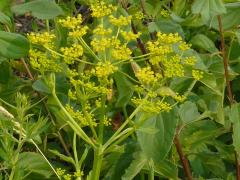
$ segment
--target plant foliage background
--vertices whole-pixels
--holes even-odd
[[[94,180],[103,179],[107,180],[154,179],[240,179],[240,89],[239,85],[240,61],[240,2],[234,0],[87,0],[0,0],[0,179],[18,180],[23,179],[85,179]]]

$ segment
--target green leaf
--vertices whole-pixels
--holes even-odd
[[[51,90],[49,88],[44,82],[44,81],[40,79],[36,81],[35,81],[32,86],[34,90],[39,91],[37,92],[42,92],[47,94],[51,94]]]
[[[240,153],[240,130],[239,132],[240,126],[240,108],[239,104],[234,104],[231,108],[229,117],[233,125],[233,145],[236,151],[236,152]]]
[[[222,20],[223,30],[229,29],[240,24],[240,2],[235,2],[237,3],[229,3],[225,5],[226,9],[227,9],[227,13],[222,15],[221,14]],[[218,21],[217,17],[215,17],[209,22],[209,26],[217,30],[219,29],[218,25]]]
[[[27,55],[29,50],[29,43],[27,39],[23,36],[19,34],[13,33],[8,32],[0,31],[0,55],[7,58],[19,58],[23,57]]]
[[[180,16],[182,15],[186,7],[186,5],[187,1],[185,0],[174,0],[173,7],[173,9],[174,13]]]
[[[7,16],[7,15],[0,11],[0,23],[8,25],[11,25],[11,21],[10,17]]]
[[[222,96],[222,94],[219,88],[217,83],[216,78],[214,75],[215,74],[211,74],[204,72],[204,76],[201,80],[200,78],[200,82],[201,82],[206,86],[209,88],[215,93],[220,96]]]
[[[156,163],[154,163],[154,168],[155,172],[167,178],[172,179],[178,179],[178,171],[177,166],[168,160],[166,160]]]
[[[18,163],[17,164],[18,167],[23,170],[27,172],[28,173],[36,173],[45,177],[45,178],[49,178],[53,173],[53,172],[49,165],[46,161],[40,154],[32,152],[24,152],[20,154]]]
[[[214,16],[226,13],[226,9],[222,0],[195,0],[193,4],[192,5],[192,13],[195,14],[201,14],[203,21],[206,23]]]
[[[199,114],[198,109],[195,103],[188,101],[187,101],[185,102],[181,105],[180,104],[179,112],[178,110],[179,114],[179,115],[182,121],[186,123],[188,123],[197,119],[200,115],[200,112]]]
[[[215,46],[214,42],[206,36],[202,34],[198,34],[196,35],[192,38],[190,42],[193,46],[194,47],[200,48],[205,50],[206,51],[213,53],[218,51],[218,50]]]
[[[164,159],[169,151],[172,145],[173,140],[178,120],[178,118],[175,111],[173,110],[169,112],[163,112],[157,115],[153,115],[145,113],[140,113],[136,118],[136,123],[143,122],[144,120],[144,123],[139,127],[141,128],[145,128],[145,131],[137,130],[137,134],[138,140],[142,150],[145,155],[149,160],[153,158],[154,162],[158,162]],[[152,133],[152,130],[147,131],[147,129],[154,129],[155,133]]]
[[[143,153],[139,152],[136,152],[134,155],[134,159],[131,163],[129,167],[126,169],[125,173],[122,177],[122,180],[130,180],[134,178],[141,170],[148,161],[146,157]]]
[[[182,37],[184,37],[184,33],[182,28],[181,25],[178,24],[173,21],[165,19],[161,19],[158,21],[149,23],[148,28],[150,33],[151,32],[160,31],[164,33],[174,33],[178,32]]]
[[[115,80],[118,91],[118,96],[116,104],[117,107],[122,107],[126,105],[128,103],[132,96],[133,92],[133,85],[126,77],[119,73],[115,73],[114,76],[114,80]]]
[[[37,0],[29,2],[22,4],[16,5],[12,7],[12,11],[20,15],[24,14],[28,12],[31,12],[34,17],[41,19],[52,19],[58,16],[63,14],[63,12],[61,8],[52,0]]]

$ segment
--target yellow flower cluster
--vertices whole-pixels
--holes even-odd
[[[125,45],[121,45],[123,46],[118,46],[112,50],[112,57],[117,60],[125,60],[129,59],[132,53],[132,51]]]
[[[170,15],[168,11],[163,9],[162,11],[161,9],[160,15],[163,17],[168,18]]]
[[[78,26],[78,27],[75,28],[77,29],[73,29],[73,30],[69,32],[69,37],[73,38],[77,38],[76,39],[81,37],[85,35],[87,33],[88,27],[86,26],[80,27],[82,26]]]
[[[76,92],[75,92],[71,90],[69,90],[68,93],[68,97],[72,100],[77,100],[77,97]]]
[[[76,59],[83,55],[83,49],[81,45],[77,44],[73,44],[73,46],[71,47],[63,47],[59,50],[63,53],[64,57],[64,61],[68,64],[72,64],[74,63],[74,59]]]
[[[98,0],[98,1],[92,4],[91,5],[92,16],[98,18],[99,18],[109,15],[114,11],[116,11],[117,7],[110,4],[108,5],[103,1],[102,0]]]
[[[172,46],[170,45],[165,45],[167,44],[162,45],[161,46],[159,42],[148,42],[147,45],[148,49],[151,53],[152,54],[155,56],[160,56],[168,54],[173,52]]]
[[[186,96],[182,95],[179,95],[177,92],[176,95],[173,97],[176,101],[181,102],[185,101],[186,100]]]
[[[126,32],[127,31],[122,31],[121,33],[123,37],[127,42],[133,40],[135,40],[140,37],[141,33],[139,32],[136,34],[135,35],[132,31]]]
[[[154,73],[151,69],[150,67],[146,67],[142,68],[136,72],[136,76],[142,84],[148,85],[156,83],[161,77],[162,79],[162,75],[158,73]]]
[[[102,24],[98,26],[93,30],[93,32],[95,35],[99,35],[103,36],[110,35],[112,33],[112,29],[108,28],[109,29],[104,28],[104,27]]]
[[[184,41],[180,42],[179,47],[180,50],[185,51],[189,50],[191,47],[191,45],[186,43],[187,42],[182,42]]]
[[[182,39],[179,35],[178,33],[173,34],[173,33],[166,34],[161,32],[160,32],[157,33],[157,38],[158,38],[157,40],[159,43],[174,44],[179,42],[183,40]]]
[[[125,17],[121,15],[121,16],[117,18],[111,15],[110,17],[109,15],[109,22],[114,25],[119,27],[122,26],[126,26],[130,24],[132,17],[133,16],[129,16]]]
[[[102,52],[106,50],[108,48],[112,46],[112,39],[110,38],[103,38],[97,39],[99,38],[95,38],[91,41],[91,45],[94,51],[98,52]]]
[[[108,118],[109,117],[104,116],[104,124],[105,126],[109,126],[112,125],[112,119]]]
[[[30,63],[33,68],[40,71],[42,73],[46,71],[59,72],[62,70],[61,66],[57,63],[55,58],[49,54],[45,53],[47,52],[43,52],[36,50],[30,49],[29,54]]]
[[[62,26],[67,28],[70,29],[74,29],[78,27],[82,22],[82,17],[80,13],[77,17],[71,17],[69,16],[64,19],[59,19],[58,21]]]
[[[192,56],[191,57],[187,57],[184,59],[184,63],[188,65],[193,66],[196,64],[196,57]]]
[[[31,33],[27,35],[27,36],[29,40],[32,44],[37,44],[39,45],[51,47],[53,45],[54,39],[57,37],[53,34],[51,34],[47,32],[41,33],[37,33],[31,32]]]
[[[94,69],[93,72],[89,73],[81,73],[77,80],[72,77],[70,77],[70,83],[76,88],[74,89],[79,89],[80,86],[82,90],[83,88],[84,90],[85,95],[89,97],[94,96],[94,97],[98,95],[104,94],[108,95],[108,94],[112,93],[112,90],[107,88],[107,87],[100,86],[95,83],[96,82],[90,81],[90,80],[93,75],[96,75],[96,73]],[[109,84],[113,83],[114,82],[109,80]]]
[[[98,63],[95,69],[96,76],[100,79],[103,78],[107,78],[117,70],[117,67],[113,66],[110,62],[101,62],[99,63]]]
[[[145,99],[132,98],[132,102],[136,105],[138,106],[140,105],[142,110],[149,113],[159,113],[163,111],[169,112],[172,108],[170,104],[166,102],[161,101],[163,100],[158,100],[152,101]]]
[[[180,57],[176,55],[177,56],[174,56],[170,59],[169,59],[163,63],[164,65],[164,74],[165,76],[170,78],[173,77],[183,77],[184,75],[184,67],[181,63],[181,61]]]
[[[140,11],[137,11],[139,12],[135,13],[134,17],[138,20],[142,20],[144,18],[144,14]]]
[[[203,74],[204,74],[202,71],[198,70],[192,70],[192,75],[194,79],[199,80],[203,78]]]
[[[88,126],[90,125],[88,121],[90,120],[92,121],[91,123],[95,126],[97,125],[95,121],[96,121],[93,116],[92,114],[88,113],[84,115],[83,114],[83,113],[78,110],[76,112],[71,105],[67,104],[66,104],[65,108],[72,117],[74,119],[79,122],[81,126]]]

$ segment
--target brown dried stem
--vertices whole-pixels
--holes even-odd
[[[176,147],[178,154],[183,166],[183,168],[185,175],[186,176],[188,180],[193,180],[193,179],[190,166],[188,160],[184,154],[183,150],[182,149],[181,143],[180,142],[179,137],[180,131],[179,133],[179,128],[177,128],[176,134],[174,139],[174,143]]]
[[[221,41],[221,53],[223,58],[224,68],[224,75],[226,83],[228,96],[230,104],[231,107],[234,103],[234,99],[231,87],[231,84],[229,78],[229,73],[228,69],[229,65],[228,62],[228,58],[225,45],[225,41],[224,34],[223,30],[222,21],[221,15],[218,15],[218,20],[219,30]],[[235,150],[236,167],[237,180],[240,180],[240,164],[239,155]]]

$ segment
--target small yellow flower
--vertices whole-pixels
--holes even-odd
[[[147,85],[152,84],[153,84],[159,80],[162,76],[159,74],[153,72],[150,67],[146,67],[142,68],[136,72],[136,76],[139,80],[142,83]]]
[[[158,32],[157,35],[158,39],[157,41],[161,43],[174,44],[181,41],[182,39],[179,35],[178,33],[173,34],[173,33],[166,34],[161,32]]]
[[[79,38],[83,36],[87,33],[88,27],[87,26],[79,27],[81,26],[77,27],[75,28],[77,29],[75,29],[70,32],[69,33],[69,37],[74,38]]]
[[[54,40],[57,37],[53,34],[51,34],[47,32],[41,33],[36,33],[32,32],[29,34],[27,34],[27,36],[29,40],[32,44],[36,44],[45,46],[52,47]]]
[[[72,64],[74,63],[74,59],[76,59],[83,55],[83,49],[81,45],[77,44],[73,44],[73,46],[69,47],[62,47],[60,50],[63,54],[65,57],[64,56],[64,61],[68,64]]]
[[[176,55],[177,56],[174,56],[170,59],[167,60],[163,63],[164,67],[164,74],[165,76],[170,78],[173,77],[183,77],[184,75],[184,67],[181,63],[181,61],[180,57]]]
[[[182,42],[184,41],[180,42],[179,47],[180,50],[185,51],[189,50],[191,47],[191,45],[186,43],[187,42]]]
[[[93,32],[95,35],[99,35],[103,36],[110,35],[112,33],[112,29],[108,28],[107,29],[105,28],[104,27],[102,24],[98,26],[93,30]]]
[[[198,70],[192,70],[192,75],[194,79],[199,80],[203,78],[203,74],[204,74],[202,71]]]
[[[117,67],[113,66],[110,62],[99,62],[96,67],[96,76],[101,79],[102,78],[107,78],[117,70]]]
[[[125,60],[129,59],[132,53],[132,52],[128,47],[127,49],[126,45],[121,45],[123,46],[119,46],[113,49],[112,52],[112,57],[117,60]]]
[[[98,18],[99,18],[109,15],[114,11],[116,11],[117,7],[110,4],[108,5],[103,1],[102,0],[98,0],[98,1],[92,4],[91,5],[92,16]]]
[[[111,47],[112,43],[111,45],[111,38],[101,38],[99,39],[95,38],[91,41],[91,45],[94,51],[98,52],[102,52],[106,50],[107,48]]]
[[[122,26],[126,26],[130,24],[132,17],[133,16],[129,16],[125,17],[121,15],[121,16],[117,18],[111,15],[110,17],[109,15],[109,22],[114,25],[119,27]]]
[[[81,25],[82,21],[82,17],[81,14],[77,14],[79,15],[76,17],[71,17],[69,16],[64,19],[59,19],[58,21],[62,26],[67,28],[70,29],[74,29],[78,27],[80,25]]]
[[[191,57],[187,57],[184,59],[184,63],[188,65],[193,66],[196,64],[196,57],[192,56]]]
[[[168,11],[163,9],[163,11],[162,9],[160,13],[162,17],[168,18],[170,15]]]
[[[134,34],[134,33],[130,31],[128,32],[122,31],[121,33],[124,39],[127,41],[135,40],[140,37],[141,33],[139,32],[136,34]]]

